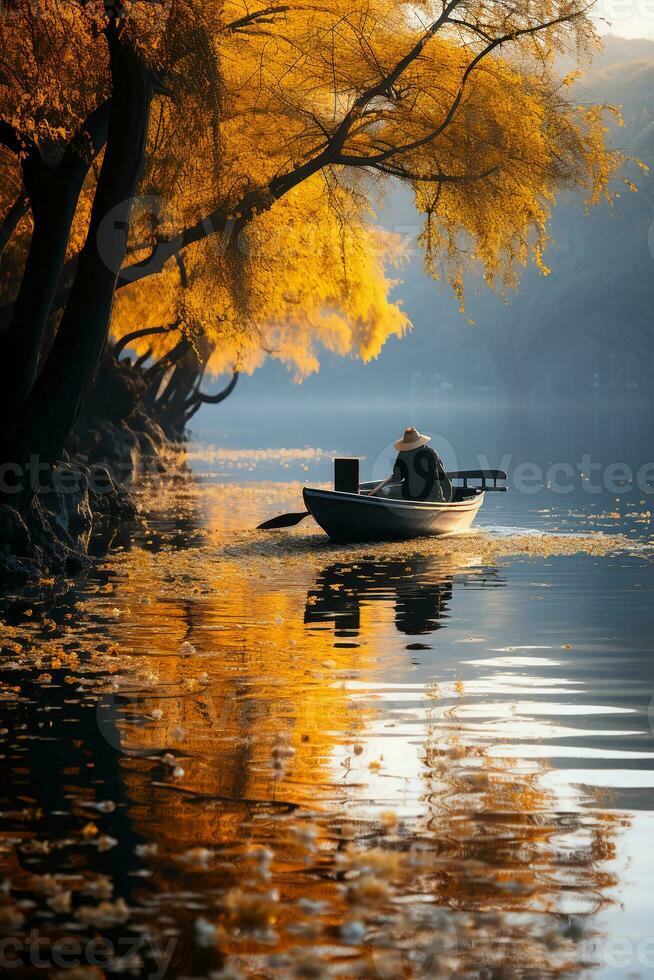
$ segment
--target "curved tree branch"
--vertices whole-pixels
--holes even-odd
[[[136,359],[133,366],[135,369],[139,369],[143,365],[145,364],[152,354],[152,348],[148,348],[141,356]]]
[[[145,377],[149,387],[158,386],[164,373],[171,366],[177,363],[191,348],[191,342],[184,336],[176,345],[145,372]]]
[[[179,327],[180,321],[178,320],[172,323],[155,327],[144,328],[130,332],[119,339],[115,344],[113,350],[114,356],[118,359],[125,349],[127,347],[135,341],[143,337],[167,333]]]
[[[535,34],[562,23],[571,21],[585,12],[581,10],[575,13],[550,20],[528,28],[521,29],[505,34],[490,41],[471,61],[467,66],[464,72],[455,97],[442,122],[430,132],[419,138],[408,143],[392,147],[380,153],[365,157],[344,157],[339,155],[337,162],[363,166],[381,163],[390,158],[422,147],[432,142],[452,123],[462,99],[466,85],[471,75],[480,63],[484,59],[497,48],[508,42],[513,41],[521,37]]]
[[[232,393],[236,386],[240,375],[239,370],[234,370],[232,378],[226,387],[214,395],[208,395],[198,390],[189,401],[196,401],[200,404],[217,404],[223,401]]]
[[[183,256],[178,252],[175,255],[175,259],[177,264],[180,276],[180,280],[182,288],[187,288],[188,284],[188,278],[187,274],[186,267]]]
[[[356,99],[324,146],[313,156],[287,173],[272,179],[267,188],[246,192],[236,208],[218,208],[171,240],[158,242],[146,260],[132,264],[121,271],[119,287],[161,271],[168,260],[186,246],[215,234],[227,235],[230,239],[234,232],[255,213],[270,209],[273,203],[299,184],[325,167],[338,162],[338,155],[343,146],[352,126],[372,100],[389,92],[393,84],[419,56],[428,42],[447,21],[450,14],[463,0],[451,0],[443,8],[441,15],[431,24],[411,50],[378,82],[364,90]]]
[[[235,32],[256,23],[274,23],[275,16],[286,12],[292,9],[287,5],[281,5],[279,6],[269,7],[250,13],[227,24],[225,29],[229,31]]]
[[[431,23],[411,50],[403,57],[395,65],[380,81],[366,89],[356,99],[337,128],[330,142],[330,150],[337,152],[342,148],[353,124],[363,110],[376,98],[389,95],[393,86],[410,66],[422,53],[428,42],[433,38],[443,25],[447,23],[450,15],[463,0],[451,0],[444,4],[441,14]]]
[[[181,427],[183,430],[190,420],[196,413],[203,404],[217,404],[223,401],[232,393],[235,388],[239,378],[239,372],[235,369],[231,380],[226,387],[216,394],[212,396],[197,391],[186,402],[181,420]]]

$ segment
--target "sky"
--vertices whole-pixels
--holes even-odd
[[[592,12],[602,33],[609,33],[628,38],[647,38],[654,39],[654,0],[598,0]]]

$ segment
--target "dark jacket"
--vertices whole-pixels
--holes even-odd
[[[435,450],[427,446],[423,446],[413,450],[400,452],[395,462],[393,472],[393,482],[402,482],[401,492],[404,499],[417,500],[448,501],[452,500],[452,485],[446,474],[441,460]]]

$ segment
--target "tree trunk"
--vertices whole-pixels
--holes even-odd
[[[99,361],[107,336],[117,276],[124,259],[133,196],[136,192],[143,164],[152,90],[149,70],[127,35],[114,25],[107,27],[112,83],[112,93],[106,149],[95,194],[87,238],[81,254],[68,302],[48,358],[30,393],[20,418],[14,418],[10,433],[10,443],[5,458],[25,468],[33,456],[38,457],[39,465],[50,467],[57,461],[78,414],[80,406]],[[25,511],[35,491],[24,477],[22,491],[6,501]]]
[[[35,145],[22,163],[24,183],[33,217],[33,230],[19,291],[0,345],[1,361],[7,368],[0,391],[0,404],[3,409],[15,412],[24,405],[34,384],[40,360],[51,307],[58,288],[77,204],[91,161],[106,139],[110,103],[105,102],[92,112],[80,131],[74,136],[57,166],[51,167],[45,161]]]
[[[15,411],[25,403],[34,383],[50,307],[57,288],[69,238],[70,229],[78,198],[78,189],[54,173],[44,172],[32,181],[39,184],[39,191],[31,193],[34,227],[20,288],[11,320],[1,346],[2,360],[9,368],[4,377],[0,397],[2,407]]]

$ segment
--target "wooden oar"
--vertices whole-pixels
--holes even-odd
[[[256,527],[257,530],[266,530],[286,528],[295,526],[301,522],[305,517],[309,516],[310,511],[296,512],[279,515],[264,522]],[[375,485],[375,489],[380,490],[385,484],[390,482],[390,478],[381,484]],[[366,495],[370,495],[370,490],[365,490]]]
[[[294,526],[300,523],[305,517],[309,515],[310,511],[304,511],[279,515],[264,522],[256,527],[263,530],[284,528]]]

